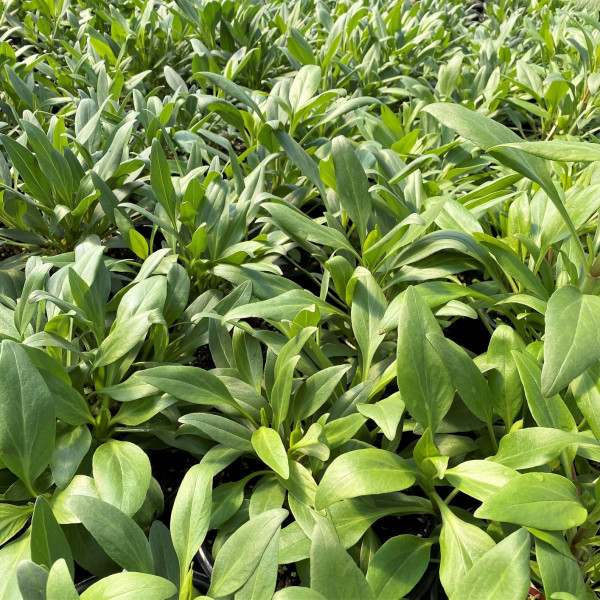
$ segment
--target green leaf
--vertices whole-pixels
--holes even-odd
[[[427,339],[427,334],[440,334],[440,329],[435,318],[423,299],[413,286],[406,290],[400,311],[398,322],[397,369],[398,388],[408,410],[415,419],[425,428],[430,428],[434,434],[440,422],[450,408],[454,397],[454,387],[444,364]]]
[[[523,141],[512,131],[500,123],[477,112],[472,111],[461,105],[444,103],[437,103],[426,106],[423,110],[436,118],[439,122],[455,131],[460,135],[488,152],[501,163],[539,184],[546,192],[563,218],[573,237],[577,242],[581,260],[585,261],[585,255],[579,241],[576,230],[563,203],[563,198],[551,178],[546,164],[543,160],[512,147],[505,147],[506,144],[519,143]]]
[[[440,571],[440,579],[447,594],[451,597],[465,574],[495,545],[493,540],[485,531],[474,525],[459,519],[443,501],[438,501],[438,506],[441,512],[443,525],[440,535],[440,550],[441,554]]]
[[[21,124],[27,136],[29,142],[36,155],[36,160],[45,175],[51,184],[65,204],[70,207],[72,198],[74,183],[70,167],[65,157],[53,147],[51,142],[41,128],[26,120],[22,120]]]
[[[164,209],[173,224],[175,223],[175,215],[177,199],[174,187],[171,179],[171,175],[168,163],[160,142],[157,138],[153,138],[150,159],[150,176],[152,189],[155,195],[157,200]]]
[[[228,447],[245,452],[253,452],[253,447],[251,443],[252,432],[244,426],[228,418],[217,415],[209,414],[191,413],[179,418],[180,422],[191,426],[199,430],[203,436],[211,439]]]
[[[110,440],[98,447],[93,456],[93,475],[101,500],[115,506],[128,516],[134,515],[141,507],[144,501],[150,484],[151,474],[151,467],[149,459],[145,452],[135,444],[129,442]]]
[[[312,539],[310,559],[310,578],[311,588],[320,593],[326,598],[373,600],[373,595],[364,575],[351,557],[343,548],[330,524],[323,518],[318,518],[315,524]]]
[[[67,565],[63,559],[59,559],[52,566],[48,575],[46,590],[46,600],[78,600],[79,596],[77,592]]]
[[[512,431],[501,438],[498,453],[489,459],[513,469],[526,469],[546,464],[558,457],[562,451],[572,445],[576,445],[583,439],[579,436],[572,433],[550,428],[535,427]]]
[[[46,600],[45,592],[48,578],[48,572],[42,567],[31,561],[23,560],[17,565],[17,578],[19,589],[24,599],[31,600]]]
[[[251,440],[252,444],[256,453],[262,461],[284,479],[289,478],[289,468],[287,454],[282,441],[278,433],[273,429],[263,426],[253,433]]]
[[[354,224],[362,246],[364,244],[368,230],[368,222],[373,210],[372,198],[369,189],[369,182],[361,163],[357,157],[353,146],[349,140],[343,136],[338,136],[333,139],[331,151],[334,164],[336,187],[341,205]]]
[[[162,365],[137,372],[132,378],[149,385],[162,392],[167,393],[181,400],[194,404],[214,406],[214,405],[225,404],[237,407],[238,405],[225,385],[218,377],[201,368],[175,365]]]
[[[57,487],[64,489],[70,482],[75,474],[90,447],[92,439],[88,427],[81,425],[79,426],[66,426],[60,429],[56,437],[56,443],[54,451],[50,461],[50,467],[52,471],[52,475]]]
[[[301,172],[318,190],[322,197],[326,197],[325,188],[321,179],[319,169],[317,165],[300,144],[299,144],[282,129],[273,129],[273,133],[275,137],[288,157]]]
[[[21,506],[4,503],[0,505],[0,545],[4,544],[21,530],[28,521],[32,514],[32,507],[28,506]]]
[[[309,218],[297,209],[291,207],[285,204],[271,202],[260,205],[270,214],[277,224],[294,238],[295,237],[317,244],[330,247],[335,250],[346,250],[356,256],[356,252],[346,237],[338,230],[318,223],[314,220]]]
[[[315,414],[317,410],[325,404],[332,394],[339,383],[351,367],[348,365],[335,365],[321,370],[307,378],[296,394],[291,408],[294,416],[294,420],[303,420]]]
[[[271,539],[257,567],[254,572],[248,580],[235,594],[235,600],[272,600],[277,583],[280,529],[275,534]]]
[[[500,489],[510,481],[519,475],[517,471],[492,461],[476,460],[472,460],[463,462],[452,468],[445,471],[444,476],[447,481],[458,490],[475,498],[482,501]]]
[[[577,406],[585,418],[587,423],[597,439],[600,439],[600,363],[596,363],[590,367],[581,375],[572,382],[570,389],[576,401]]]
[[[489,344],[487,355],[487,361],[496,367],[488,372],[488,380],[492,395],[495,412],[501,416],[508,429],[512,426],[513,421],[521,408],[523,400],[523,390],[518,370],[513,355],[513,351],[520,352],[525,349],[525,345],[514,329],[506,325],[500,325],[495,329]]]
[[[70,573],[74,574],[74,566],[70,546],[47,501],[43,496],[39,496],[36,501],[32,518],[31,537],[31,560],[39,565],[43,565],[49,568],[59,559],[63,559],[66,563]]]
[[[429,564],[430,552],[432,541],[410,535],[399,535],[388,540],[377,550],[369,565],[366,578],[376,600],[399,600],[412,590],[424,574]]]
[[[234,532],[228,539],[220,550],[216,558],[213,570],[210,588],[208,594],[213,597],[220,597],[229,595],[237,591],[248,581],[259,564],[273,537],[279,531],[281,524],[288,515],[288,511],[283,509],[274,509],[262,513],[251,519]]]
[[[273,410],[273,426],[276,430],[285,420],[289,411],[291,395],[294,380],[293,376],[296,366],[300,359],[300,355],[293,356],[287,360],[283,361],[279,359],[284,357],[283,351],[276,363],[276,370],[277,374],[271,390],[269,400]]]
[[[499,147],[506,148],[514,148],[540,158],[551,160],[567,162],[591,162],[600,161],[600,144],[578,141],[562,141],[553,140],[551,141],[522,142],[515,143],[503,144]]]
[[[600,297],[585,295],[577,288],[569,285],[559,289],[550,297],[546,314],[546,332],[544,340],[544,363],[541,376],[542,392],[546,397],[552,396],[561,390],[600,358],[600,345],[596,343],[600,335]]]
[[[20,297],[14,312],[14,321],[20,335],[24,336],[32,318],[38,310],[38,305],[29,301],[30,294],[35,290],[39,290],[44,288],[45,282],[52,265],[48,264],[37,264],[28,274]]]
[[[405,406],[398,392],[373,404],[360,404],[356,406],[359,413],[375,422],[388,440],[393,440],[397,434],[398,427],[405,409]]]
[[[71,512],[77,517],[106,553],[118,564],[126,570],[147,573],[153,573],[153,560],[148,540],[137,524],[120,510],[110,504],[89,496],[74,496],[68,500],[68,506]]]
[[[179,560],[180,570],[180,581],[182,581],[192,561],[207,533],[210,519],[212,490],[212,471],[203,465],[199,464],[189,469],[182,481],[176,496],[171,516],[170,527],[173,540],[173,544]]]
[[[578,562],[572,554],[569,545],[561,534],[554,534],[552,541],[552,545],[540,539],[535,539],[536,556],[541,576],[545,594],[547,598],[555,598],[554,593],[570,593],[576,598],[585,598],[586,594],[585,583]]]
[[[125,572],[111,575],[102,579],[83,592],[80,600],[138,600],[142,598],[146,600],[167,600],[177,593],[177,588],[170,582],[156,575],[133,572]]]
[[[532,473],[523,474],[511,480],[501,489],[486,499],[476,511],[475,516],[492,520],[503,521],[550,531],[566,529],[580,525],[587,517],[587,512],[579,500],[576,487],[568,480],[562,476],[550,473]]]
[[[224,320],[230,322],[236,319],[244,319],[249,317],[262,318],[272,321],[291,321],[303,310],[311,309],[315,306],[317,306],[323,317],[333,314],[341,314],[339,311],[327,303],[323,301],[307,290],[292,290],[266,300],[251,303],[236,307],[227,312],[224,316]]]
[[[519,529],[492,548],[463,576],[455,591],[451,596],[451,600],[514,600],[522,600],[526,598],[529,587],[530,577],[529,556],[531,543],[529,535],[525,529]]]
[[[432,346],[447,370],[454,386],[463,401],[472,413],[484,422],[491,423],[493,414],[493,409],[491,392],[486,380],[474,362],[462,348],[450,340],[446,339],[442,334],[434,333],[428,333],[426,336],[428,341]]]
[[[34,495],[34,482],[47,466],[52,455],[55,443],[56,419],[51,394],[41,375],[23,348],[12,341],[4,340],[0,346],[0,444],[4,464],[24,482],[29,492]]]
[[[257,104],[253,101],[243,89],[232,81],[221,75],[214,73],[203,71],[194,75],[195,78],[201,76],[206,78],[216,86],[221,89],[227,94],[253,110],[260,119],[264,121],[264,118],[260,109]]]
[[[387,302],[384,294],[375,279],[367,269],[358,266],[350,281],[350,285],[354,284],[354,290],[351,307],[351,318],[352,328],[360,349],[362,358],[361,367],[363,381],[367,380],[373,357],[384,338],[385,334],[380,327],[387,308]]]
[[[566,431],[577,432],[577,426],[571,413],[562,398],[557,394],[547,398],[542,395],[541,388],[541,368],[533,357],[526,352],[522,353],[512,352],[523,384],[528,405],[534,419],[539,426],[560,429]]]
[[[28,530],[22,536],[3,547],[0,551],[0,571],[3,575],[0,579],[0,600],[22,600],[22,597],[18,590],[17,575],[17,567],[20,561],[30,559],[30,534]]]
[[[158,310],[155,309],[143,312],[134,315],[128,319],[116,322],[114,328],[98,348],[93,368],[97,368],[112,364],[124,356],[145,338],[147,332],[151,325],[155,323],[163,322],[162,316]]]
[[[416,478],[416,471],[405,461],[391,452],[379,449],[366,449],[352,451],[341,455],[332,462],[327,469],[318,487],[315,499],[315,509],[321,510],[340,500],[366,495],[377,494],[403,490],[411,486]]]

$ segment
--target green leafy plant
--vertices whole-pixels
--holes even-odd
[[[0,600],[194,600],[389,600],[437,598],[484,600],[590,600],[598,595],[600,499],[600,233],[598,15],[591,3],[432,0],[263,2],[7,1],[0,6],[0,568]]]

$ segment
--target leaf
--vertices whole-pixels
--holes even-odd
[[[217,415],[209,414],[191,413],[183,416],[179,419],[181,423],[187,424],[199,430],[204,436],[224,445],[244,452],[253,452],[253,447],[251,443],[252,432],[244,426],[228,418]]]
[[[22,120],[21,124],[27,136],[29,142],[36,155],[36,160],[45,175],[62,200],[67,206],[71,206],[71,203],[74,184],[70,167],[65,157],[53,147],[50,141],[42,129],[38,126],[26,120]]]
[[[173,544],[179,560],[180,572],[180,581],[182,581],[194,557],[201,545],[207,533],[210,519],[212,488],[212,471],[203,465],[199,464],[189,469],[182,481],[176,496],[171,516],[170,526]]]
[[[60,559],[54,563],[49,571],[46,588],[46,600],[78,600],[79,596],[77,592],[67,565],[63,559]]]
[[[434,434],[440,422],[450,408],[454,395],[454,388],[449,375],[441,359],[427,340],[427,334],[440,334],[440,329],[435,318],[414,286],[406,290],[400,311],[398,322],[397,363],[397,378],[399,391],[409,412],[425,428],[430,428]]]
[[[600,439],[600,363],[596,363],[590,367],[581,375],[572,382],[570,389],[576,401],[577,406],[585,418],[587,423],[597,439]]]
[[[321,245],[327,246],[335,250],[346,250],[356,256],[356,252],[346,237],[336,229],[318,223],[314,220],[310,219],[296,209],[284,204],[274,203],[263,203],[262,206],[272,217],[278,225],[292,236],[300,237],[301,239]]]
[[[445,103],[436,103],[426,106],[423,110],[436,118],[439,122],[455,131],[460,135],[488,152],[501,163],[539,184],[546,192],[566,223],[574,239],[578,240],[577,232],[563,203],[562,197],[551,178],[546,163],[540,158],[533,156],[513,147],[506,147],[506,144],[519,143],[523,141],[512,131],[500,123],[477,112],[472,111],[461,105]],[[580,245],[580,259],[586,259]]]
[[[340,500],[366,495],[377,494],[403,490],[411,486],[416,478],[416,471],[405,461],[391,452],[379,449],[365,449],[352,451],[339,456],[329,465],[318,487],[315,499],[315,509],[320,510]]]
[[[566,431],[577,432],[577,426],[571,413],[562,398],[557,394],[547,398],[542,395],[541,388],[541,369],[534,358],[526,352],[522,353],[512,352],[523,384],[528,405],[534,419],[539,426],[560,429]]]
[[[31,560],[38,565],[43,565],[49,568],[57,561],[63,559],[66,563],[69,571],[73,576],[74,570],[73,557],[66,537],[56,519],[48,502],[43,496],[39,496],[36,501],[32,518],[31,535]]]
[[[587,512],[579,500],[576,487],[564,477],[551,473],[532,473],[523,474],[511,480],[501,489],[485,500],[475,513],[476,517],[508,522],[550,531],[567,529],[578,526],[586,520]]]
[[[275,534],[271,539],[259,563],[254,572],[248,580],[235,594],[235,600],[272,600],[277,583],[278,573],[278,563],[280,531],[278,529]]]
[[[20,561],[30,559],[30,533],[27,531],[17,539],[4,546],[0,551],[0,571],[3,575],[0,579],[0,600],[21,600],[22,597],[18,590],[17,575],[17,567]]]
[[[460,491],[482,501],[500,489],[510,481],[519,475],[517,471],[492,461],[476,460],[470,460],[459,464],[455,467],[446,470],[444,476],[451,485]]]
[[[289,96],[290,105],[295,113],[306,104],[310,100],[311,100],[318,89],[322,74],[320,66],[312,65],[303,65],[296,75],[290,87]]]
[[[229,595],[240,589],[248,580],[258,566],[273,537],[279,531],[281,524],[288,515],[288,511],[283,509],[274,509],[262,513],[251,519],[234,532],[228,539],[220,550],[216,558],[212,574],[211,585],[208,594],[213,597],[220,597]]]
[[[262,461],[284,479],[289,478],[289,468],[287,454],[279,434],[275,430],[263,426],[253,433],[251,439],[252,445],[257,454]]]
[[[270,393],[269,401],[272,407],[273,417],[273,426],[276,430],[285,421],[289,411],[292,390],[294,378],[293,376],[296,366],[300,359],[300,355],[296,355],[286,360],[283,351],[278,358],[276,364],[276,372],[278,371]]]
[[[234,98],[254,111],[260,119],[264,121],[264,118],[260,109],[256,103],[251,99],[243,89],[232,81],[218,74],[204,71],[194,75],[195,78],[199,76],[205,77],[207,79],[230,96]]]
[[[59,488],[64,488],[69,484],[87,453],[90,447],[92,439],[88,427],[81,425],[75,427],[71,426],[67,426],[59,430],[56,439],[56,443],[54,451],[50,461],[50,466],[54,481]]]
[[[440,571],[440,580],[448,596],[452,597],[461,580],[468,571],[495,545],[493,539],[484,531],[480,528],[464,521],[455,516],[451,509],[447,507],[443,501],[438,501],[438,506],[441,512],[443,524],[440,536],[440,550],[441,554]]]
[[[600,145],[593,143],[577,141],[559,141],[554,140],[548,141],[525,142],[521,141],[517,143],[503,144],[499,147],[513,148],[544,159],[551,160],[569,162],[591,162],[600,161]]]
[[[583,295],[578,288],[569,285],[560,288],[550,297],[546,314],[546,332],[544,340],[544,362],[541,376],[542,392],[545,397],[552,396],[561,390],[600,358],[600,347],[597,343],[600,333],[600,298],[596,296]]]
[[[354,290],[351,307],[351,318],[352,328],[360,349],[362,359],[361,366],[363,382],[367,379],[374,354],[386,335],[382,330],[381,326],[387,307],[387,302],[382,290],[375,279],[367,269],[358,266],[351,280],[351,285],[354,284]]]
[[[160,577],[150,574],[131,572],[125,572],[108,576],[95,583],[81,594],[81,600],[138,600],[142,598],[146,600],[167,600],[177,593],[177,588],[170,582]]]
[[[94,369],[112,364],[124,356],[145,338],[147,332],[152,324],[164,321],[158,310],[155,309],[136,314],[123,322],[116,322],[115,327],[103,341],[97,351],[94,363]]]
[[[526,469],[546,464],[553,460],[571,445],[576,445],[583,440],[577,435],[572,433],[550,428],[535,427],[512,431],[501,438],[498,453],[489,459],[513,469]]]
[[[520,352],[525,349],[525,345],[514,329],[506,325],[500,325],[495,329],[489,344],[487,355],[487,362],[494,365],[495,369],[488,371],[488,381],[492,396],[495,412],[499,414],[505,423],[508,430],[512,425],[513,421],[521,408],[523,400],[523,390],[518,370],[513,355],[513,351]]]
[[[351,367],[348,365],[335,365],[321,370],[307,378],[296,394],[291,409],[294,415],[294,420],[303,420],[315,414],[317,410],[325,404],[332,394],[339,383]]]
[[[549,598],[556,598],[555,593],[570,593],[576,598],[585,598],[586,592],[584,580],[577,561],[572,554],[568,544],[561,534],[556,534],[552,542],[554,546],[540,539],[535,539],[536,556],[544,588],[545,595]]]
[[[354,561],[340,543],[334,531],[325,519],[318,518],[313,531],[310,560],[310,587],[327,598],[343,598],[349,600],[373,600],[373,595],[364,575]]]
[[[428,341],[433,347],[439,358],[449,373],[452,383],[463,401],[472,413],[484,422],[491,423],[493,414],[491,391],[486,380],[474,362],[463,349],[452,341],[445,338],[442,334],[434,333],[428,333],[426,336]]]
[[[31,561],[23,560],[17,565],[17,578],[19,589],[24,599],[31,600],[46,600],[45,592],[48,576],[48,572],[42,567]]]
[[[20,506],[4,503],[0,505],[0,545],[4,544],[21,530],[29,520],[33,509],[29,506]]]
[[[322,197],[326,197],[326,191],[320,176],[319,168],[310,156],[288,133],[281,129],[273,129],[273,134],[286,154],[293,163],[307,178],[317,189]]]
[[[153,573],[153,560],[148,540],[137,524],[120,510],[110,504],[89,496],[74,496],[68,500],[68,506],[72,513],[77,517],[106,553],[118,564],[126,570],[147,573]]]
[[[167,393],[181,400],[194,404],[214,406],[214,405],[225,404],[237,407],[238,405],[225,385],[218,377],[201,368],[175,365],[163,365],[136,372],[133,378],[151,386],[162,392]]]
[[[405,409],[404,403],[398,393],[396,393],[373,404],[361,404],[357,405],[358,412],[374,421],[388,440],[393,440],[397,434],[398,427]]]
[[[353,146],[349,140],[343,136],[337,136],[333,139],[331,151],[335,170],[336,189],[342,206],[354,224],[362,246],[364,244],[368,230],[368,222],[373,210],[372,198],[369,189],[369,182],[361,163],[357,157]]]
[[[227,312],[224,316],[224,320],[230,322],[236,319],[243,319],[251,317],[268,319],[270,321],[292,321],[302,311],[317,305],[323,317],[333,314],[338,314],[339,311],[317,297],[307,290],[292,290],[266,300],[251,303],[236,307]]]
[[[23,348],[12,341],[4,340],[0,346],[0,444],[4,464],[23,481],[33,496],[35,479],[44,471],[53,453],[55,442],[56,419],[53,406],[53,399],[48,388],[39,372]]]
[[[144,501],[150,484],[151,474],[151,467],[149,459],[145,452],[135,444],[129,442],[110,440],[97,448],[93,456],[93,475],[101,500],[115,506],[128,516],[134,515],[141,507]]]
[[[530,579],[529,555],[531,542],[529,535],[526,530],[520,529],[500,542],[486,553],[467,573],[461,580],[455,591],[451,596],[451,600],[496,600],[500,598],[504,600],[523,600],[527,595]]]
[[[429,564],[431,541],[410,535],[399,535],[388,540],[376,551],[369,565],[366,577],[376,600],[399,600],[412,590],[424,574]]]
[[[175,190],[171,179],[171,175],[168,163],[160,142],[156,137],[152,142],[150,161],[150,176],[152,189],[158,201],[164,209],[173,224],[175,223],[175,218],[176,204],[177,200]]]

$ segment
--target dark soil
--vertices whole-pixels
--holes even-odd
[[[8,244],[0,244],[0,261],[22,254],[27,253],[27,248],[16,245]]]
[[[452,323],[450,326],[444,329],[444,335],[457,344],[478,355],[487,351],[491,335],[488,330],[480,319],[460,318]]]
[[[194,358],[192,360],[189,364],[192,366],[199,367],[203,369],[208,370],[215,368],[215,365],[212,358],[208,345],[205,345],[198,348],[194,354]]]
[[[138,261],[138,258],[133,251],[126,247],[115,247],[107,246],[106,256],[113,258],[117,260],[121,260]]]

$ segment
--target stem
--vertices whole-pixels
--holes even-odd
[[[496,453],[498,452],[498,446],[493,427],[491,422],[487,422],[487,428],[489,433],[492,444]]]

